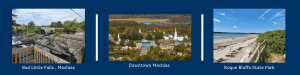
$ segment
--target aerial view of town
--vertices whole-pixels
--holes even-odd
[[[285,9],[276,9],[270,8],[268,9],[214,9],[214,18],[213,16],[214,28],[213,36],[214,40],[213,42],[214,47],[213,48],[214,55],[213,62],[216,63],[285,63],[286,59],[286,42],[285,13]]]
[[[109,37],[108,41],[109,47],[109,61],[191,61],[191,44],[192,46],[191,39],[191,14],[109,14],[109,31],[108,35]]]
[[[13,8],[12,11],[12,63],[15,64],[39,63],[47,64],[66,63],[85,63],[85,18],[84,20],[85,14],[85,9],[70,9],[72,8],[66,9],[23,9]]]

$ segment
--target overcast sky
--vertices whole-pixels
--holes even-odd
[[[214,16],[213,20],[214,24],[214,31],[217,32],[240,32],[249,33],[253,32],[258,33],[263,33],[267,31],[271,31],[279,29],[281,30],[285,30],[285,23],[286,25],[285,18],[285,9],[275,9],[270,8],[266,9],[214,9]],[[277,25],[277,29],[276,27]]]
[[[17,18],[14,18],[14,20],[16,20],[16,23],[21,24],[24,23],[26,25],[28,24],[28,22],[30,22],[30,21],[34,21],[35,24],[36,24],[36,26],[41,26],[41,25],[50,25],[51,24],[51,22],[58,22],[58,21],[61,21],[63,23],[64,21],[66,21],[66,20],[71,20],[71,21],[74,20],[76,18],[77,20],[76,20],[77,22],[82,22],[84,20],[83,18],[85,18],[85,9],[73,9],[76,13],[73,12],[72,10],[69,9],[16,9],[16,10],[12,10],[12,13],[16,14],[17,15],[18,15]],[[82,18],[79,15],[81,15],[82,17],[84,17]],[[77,12],[79,15],[76,14]]]

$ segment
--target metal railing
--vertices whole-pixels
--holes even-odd
[[[251,63],[251,62],[254,58],[254,57],[256,54],[257,52],[257,57],[255,61],[256,64],[258,60],[260,55],[264,49],[265,48],[265,44],[261,51],[260,50],[260,46],[264,44],[266,40],[266,38],[262,43],[258,43],[258,46],[255,50],[250,56],[248,60],[245,62]]]
[[[84,48],[84,46],[80,48],[73,54],[76,55]]]

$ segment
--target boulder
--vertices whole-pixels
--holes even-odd
[[[39,41],[41,42],[40,43],[45,45],[49,45],[50,43],[49,39],[43,39]]]
[[[67,41],[67,45],[69,49],[69,52],[72,52],[80,47],[81,43],[77,43],[79,42],[77,40],[73,40],[69,39]]]

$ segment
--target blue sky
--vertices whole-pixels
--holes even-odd
[[[77,21],[76,19],[77,22],[81,22],[85,19],[82,19],[85,18],[85,9],[72,9],[76,12],[83,17],[83,18],[82,18],[75,13],[72,10],[68,9],[15,9],[17,10],[12,10],[12,14],[13,13],[19,16],[16,16],[18,17],[13,19],[19,24],[23,24],[27,25],[30,21],[33,21],[36,25],[37,26],[46,25],[50,25],[52,21],[53,22],[56,22],[61,21],[62,23],[67,20],[73,21],[76,17]]]
[[[213,19],[214,25],[214,32],[234,32],[253,33],[251,32],[259,33],[263,33],[267,31],[280,30],[285,30],[285,9],[274,9],[270,8],[268,9],[214,9]],[[277,30],[276,28],[277,25]]]

